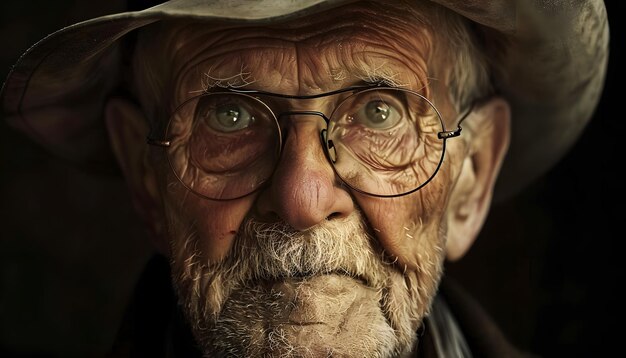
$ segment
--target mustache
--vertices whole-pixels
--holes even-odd
[[[345,218],[332,220],[305,231],[296,231],[284,222],[270,223],[262,223],[252,220],[246,222],[242,237],[244,241],[253,237],[254,245],[245,242],[241,246],[241,257],[252,257],[254,262],[252,262],[254,278],[263,279],[278,279],[294,277],[302,277],[333,273],[345,275],[360,279],[369,286],[382,288],[385,278],[374,274],[388,269],[394,263],[384,252],[373,237],[367,231],[360,214],[356,212]]]
[[[360,213],[355,212],[344,218],[337,218],[322,223],[306,231],[297,231],[284,222],[265,223],[252,218],[246,219],[236,237],[229,255],[216,264],[207,264],[201,271],[205,273],[202,281],[210,279],[212,275],[207,273],[218,273],[222,276],[220,281],[234,283],[238,286],[253,285],[259,281],[283,280],[290,278],[298,279],[325,274],[336,274],[348,276],[358,280],[370,287],[381,290],[387,283],[389,270],[395,270],[395,260],[387,255],[368,231]]]

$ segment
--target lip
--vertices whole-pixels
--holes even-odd
[[[267,283],[283,282],[290,281],[301,282],[315,277],[337,275],[335,276],[347,277],[359,282],[365,287],[374,288],[369,282],[366,277],[359,275],[354,274],[348,271],[342,270],[332,270],[332,271],[313,273],[308,273],[304,272],[296,273],[289,275],[274,277],[267,279]]]
[[[318,321],[298,321],[290,320],[284,324],[287,324],[285,325],[300,326],[304,326],[323,325],[328,325],[324,322]]]

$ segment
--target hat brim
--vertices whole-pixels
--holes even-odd
[[[522,0],[516,5],[507,0],[483,3],[436,0],[441,4],[473,21],[487,55],[497,59],[498,65],[493,80],[497,89],[512,105],[512,127],[510,147],[496,186],[496,199],[503,199],[513,194],[551,167],[574,143],[591,117],[602,92],[608,56],[608,25],[602,0],[583,1],[565,8],[535,7]],[[22,55],[4,83],[0,98],[7,121],[27,134],[56,155],[91,171],[113,173],[117,171],[102,118],[104,102],[120,84],[121,58],[119,40],[132,31],[157,21],[176,17],[225,23],[252,24],[278,22],[318,13],[356,0],[260,1],[226,1],[174,0],[143,11],[114,14],[93,19],[64,28],[41,40]],[[490,45],[497,37],[499,47]]]

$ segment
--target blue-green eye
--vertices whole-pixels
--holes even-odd
[[[398,110],[383,100],[374,100],[367,103],[358,110],[356,114],[356,119],[362,124],[369,128],[376,129],[385,129],[390,128],[397,124],[401,117],[401,115]]]
[[[248,127],[254,122],[254,118],[245,107],[237,103],[227,103],[214,106],[203,106],[202,103],[198,103],[199,107],[196,112],[207,125],[218,132],[232,132],[244,129]]]

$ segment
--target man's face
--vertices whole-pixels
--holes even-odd
[[[207,352],[235,353],[239,356],[285,354],[321,356],[334,355],[371,356],[373,351],[385,355],[404,352],[414,344],[416,330],[429,308],[440,277],[446,237],[446,207],[461,164],[464,141],[449,141],[444,162],[435,179],[415,193],[395,198],[379,198],[351,191],[335,174],[320,145],[319,134],[325,123],[319,116],[283,116],[279,118],[284,140],[281,158],[269,183],[254,193],[238,200],[210,201],[191,193],[176,179],[161,152],[152,155],[170,243],[174,283],[197,340]],[[432,48],[436,45],[432,33],[415,21],[413,15],[399,11],[385,12],[369,7],[343,7],[318,16],[274,26],[240,28],[207,26],[202,24],[164,24],[146,37],[154,41],[148,48],[160,48],[152,72],[167,71],[165,98],[159,110],[167,114],[190,97],[212,86],[230,86],[293,95],[319,94],[366,82],[383,82],[415,90],[433,100],[451,128],[455,115],[445,95],[445,86],[431,87],[437,64]],[[308,110],[331,113],[340,99],[332,96],[309,100],[281,100],[273,104],[275,111]]]

